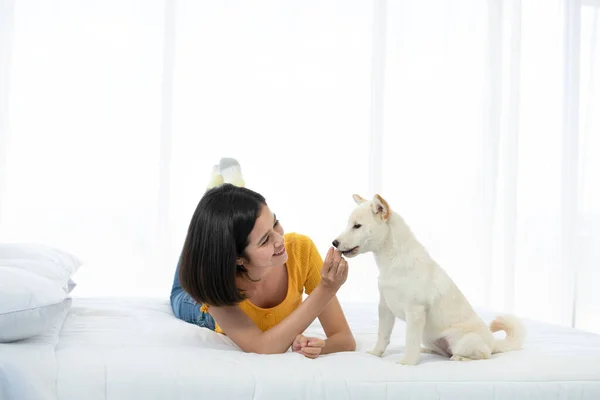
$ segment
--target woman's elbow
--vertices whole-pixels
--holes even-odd
[[[346,340],[346,346],[345,351],[355,351],[356,349],[356,342],[354,337],[351,332],[348,333],[348,337]]]
[[[337,344],[336,348],[337,346],[339,352],[350,352],[356,350],[356,342],[354,337],[351,332],[346,332],[338,334]]]

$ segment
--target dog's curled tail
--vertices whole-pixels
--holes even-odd
[[[511,315],[506,315],[498,317],[490,323],[490,329],[492,332],[503,331],[507,334],[505,339],[495,339],[494,346],[492,353],[499,353],[521,349],[526,336],[526,330],[519,318]]]

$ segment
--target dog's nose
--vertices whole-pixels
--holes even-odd
[[[332,243],[335,248],[337,248],[339,246],[339,242],[338,240],[334,240]]]

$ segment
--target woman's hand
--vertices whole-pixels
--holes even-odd
[[[320,273],[321,279],[309,296],[285,319],[269,330],[262,332],[250,318],[237,306],[211,307],[211,314],[224,333],[234,341],[243,351],[261,354],[280,354],[289,350],[291,344],[298,335],[297,332],[304,332],[318,316],[327,309],[325,318],[328,322],[321,321],[328,338],[336,333],[343,331],[344,335],[337,337],[343,337],[349,330],[338,302],[335,296],[337,291],[346,280],[347,276],[347,264],[340,252],[330,248]],[[340,342],[328,340],[326,345],[321,339],[308,338],[306,347],[301,347],[301,353],[307,357],[316,357],[320,354],[348,349],[355,349],[353,339]],[[311,268],[319,268],[318,264]]]
[[[314,359],[318,357],[321,353],[321,349],[325,346],[325,341],[319,338],[307,337],[301,334],[296,336],[292,345],[292,352],[298,352],[304,355],[305,357]]]
[[[326,256],[321,272],[321,281],[319,284],[328,289],[334,292],[336,292],[347,279],[348,269],[346,260],[342,257],[342,253],[331,246]]]

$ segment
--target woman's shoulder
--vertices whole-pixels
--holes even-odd
[[[292,245],[295,247],[313,247],[314,245],[313,241],[309,236],[296,232],[292,232],[284,234],[286,244]]]
[[[317,250],[315,245],[313,241],[309,236],[296,232],[287,233],[283,236],[285,237],[286,249],[288,253],[292,253],[297,256],[303,259],[308,257]]]

